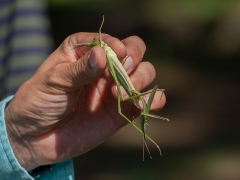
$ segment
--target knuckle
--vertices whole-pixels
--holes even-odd
[[[79,77],[76,79],[81,79],[82,82],[87,82],[90,78],[91,80],[91,71],[90,73],[88,67],[87,62],[87,56],[82,57],[85,59],[80,59],[78,65],[76,66],[74,66],[74,71],[76,71],[72,73],[75,74]]]
[[[147,71],[149,76],[148,76],[150,80],[153,80],[154,79],[156,75],[156,71],[154,66],[149,62],[143,62],[144,66],[145,67],[146,67],[145,71]]]
[[[132,36],[129,38],[129,42],[130,41],[134,43],[131,43],[130,50],[132,52],[128,52],[133,56],[134,59],[137,58],[135,59],[140,60],[142,59],[144,54],[146,50],[146,46],[142,39],[137,36]]]
[[[53,68],[49,70],[46,74],[46,78],[49,85],[51,85],[55,84],[57,79],[60,79],[59,74],[58,72],[57,74],[57,69],[55,68]]]
[[[134,78],[133,76],[132,80],[134,83],[134,85],[137,90],[142,90],[140,89],[144,88],[145,84],[145,78],[143,74],[141,72],[137,71],[134,73]]]
[[[154,67],[151,63],[147,62],[143,62],[139,64],[138,70],[135,71],[133,76],[132,81],[136,83],[134,83],[136,89],[140,89],[144,88],[152,82],[156,75],[156,72]]]
[[[143,58],[144,52],[142,52],[142,51],[138,45],[136,44],[135,44],[131,46],[131,51],[129,52],[130,54],[130,56],[132,56],[134,60],[141,60]]]

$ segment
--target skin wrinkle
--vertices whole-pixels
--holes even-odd
[[[133,83],[135,88],[137,89],[135,90],[142,90],[138,87],[148,86],[153,81],[154,77],[155,76],[147,76],[145,75],[150,73],[146,73],[146,71],[151,72],[155,74],[155,69],[150,70],[152,69],[147,68],[143,69],[145,70],[145,72],[141,72],[142,70],[140,72],[141,66],[144,67],[148,67],[150,63],[146,62],[142,62],[137,69],[134,70],[131,75],[131,79]],[[148,82],[148,84],[143,83],[145,82]]]
[[[30,153],[32,162],[34,162],[34,164],[37,164],[37,161],[35,157],[37,157],[35,153],[33,152],[37,152],[32,149],[34,149],[32,144],[28,142],[28,141],[27,137],[26,139],[25,142],[26,140],[25,144],[29,144],[27,146],[29,153]]]
[[[55,69],[57,70],[52,72],[54,73],[53,79],[55,76],[57,80],[58,81],[53,81],[52,85],[51,85],[54,89],[58,89],[60,92],[64,92],[64,89],[67,87],[72,87],[73,85],[72,81],[67,82],[69,83],[65,83],[66,81],[66,77],[67,73],[66,72],[62,67],[65,65],[61,64],[59,69]],[[68,73],[71,74],[73,74],[73,69],[69,69],[69,63],[64,63],[67,64]],[[59,76],[56,76],[55,74],[59,74]],[[70,92],[67,93],[68,94],[70,94]],[[65,93],[66,95],[66,91]],[[64,95],[64,93],[62,94]]]
[[[41,106],[45,104],[43,102],[42,105],[38,104],[34,103],[36,104],[32,104],[36,107],[37,107],[38,111],[36,114],[36,111],[32,108],[30,108],[29,111],[24,113],[25,114],[30,114],[28,113],[32,114],[27,116],[33,117],[30,119],[34,119],[36,121],[31,121],[31,123],[35,122],[38,126],[42,120],[42,122],[45,122],[45,118],[44,118],[46,114],[45,113],[43,109],[44,106]],[[37,113],[37,118],[36,116]],[[49,118],[48,120],[50,120]]]
[[[23,152],[23,151],[26,153],[23,153],[25,158],[28,152],[29,153],[31,161],[31,162],[35,162],[33,163],[37,164],[33,155],[34,151],[31,151],[32,147],[31,149],[31,142],[30,144],[27,140],[27,138],[22,138],[23,133],[18,131],[21,130],[17,128],[10,123],[9,124],[7,120],[6,123],[7,127],[8,125],[7,132],[8,130],[8,136],[10,136],[14,138],[9,138],[10,143],[12,147],[12,148],[16,148],[20,151]],[[19,154],[14,153],[18,158],[19,161],[19,158],[24,159],[22,155],[18,153]],[[23,148],[19,149],[18,146],[20,144],[25,144],[20,147],[24,147],[24,150]],[[15,141],[18,142],[17,144],[13,143],[13,141],[15,138],[19,141]],[[28,164],[29,162],[24,161],[25,164]],[[9,134],[10,132],[12,135]],[[8,127],[11,126],[11,128]],[[14,132],[11,131],[15,130],[14,131]],[[27,153],[26,151],[27,149]]]
[[[55,66],[57,67],[52,68],[52,70],[50,70],[47,74],[46,79],[48,79],[47,84],[47,86],[52,87],[54,90],[57,89],[61,91],[59,92],[63,91],[64,88],[68,86],[68,84],[67,86],[65,82],[65,85],[63,85],[65,81],[63,79],[62,81],[61,75],[63,74],[58,72],[62,71],[57,68],[60,66]],[[46,93],[50,93],[48,92],[50,91],[46,92]],[[59,82],[61,83],[58,83]]]
[[[155,72],[153,74],[151,73],[152,74],[148,73],[149,75],[149,79],[153,80],[156,75],[156,71],[154,66],[150,63],[146,61],[142,63],[148,64],[148,66],[146,66],[149,70],[147,71],[151,72]],[[152,81],[149,83],[150,84]]]
[[[39,91],[39,92],[43,91],[41,92],[52,95],[58,94],[57,95],[61,94],[63,95],[72,93],[70,92],[64,92],[66,88],[67,87],[71,87],[72,85],[72,83],[70,81],[67,85],[65,78],[62,77],[64,77],[63,74],[65,74],[65,70],[64,72],[61,67],[63,67],[66,62],[64,62],[57,65],[48,72],[43,81],[45,81],[48,83],[44,83],[50,88],[46,89],[48,90],[47,92],[45,87],[45,89],[40,88]],[[71,70],[73,69],[69,69],[69,72],[73,71]],[[66,67],[69,68],[69,67],[70,66]],[[55,91],[58,90],[57,92]],[[67,64],[69,64],[68,62]],[[47,78],[47,82],[46,80]],[[50,90],[52,91],[49,91]]]
[[[132,74],[130,78],[133,83],[134,86],[137,91],[138,91],[142,90],[138,87],[143,87],[144,83],[144,79],[146,79],[142,77],[144,77],[141,73],[136,70],[135,69],[132,73]]]
[[[88,66],[86,62],[87,62],[86,57],[87,59],[90,55],[89,53],[88,55],[83,57],[83,59],[81,59],[78,61],[78,65],[74,67],[76,67],[76,68],[75,70],[77,75],[84,81],[84,80],[88,80],[89,79],[88,74],[90,72],[86,72],[85,69],[89,69],[86,67]]]
[[[134,86],[136,87],[142,87],[144,83],[145,76],[143,76],[143,74],[139,72],[135,71],[134,77],[135,79],[133,80],[137,79],[138,81],[137,85]]]
[[[29,115],[32,117],[32,119],[35,119],[35,121],[31,121],[30,125],[32,125],[26,129],[32,129],[32,131],[35,132],[35,130],[33,130],[34,129],[30,127],[41,127],[45,124],[42,124],[44,123],[46,124],[47,123],[43,121],[40,119],[45,119],[45,111],[40,112],[42,113],[37,113],[38,115],[38,116],[37,118],[35,113],[37,112],[35,110],[32,110],[32,113],[31,110],[33,108],[29,108],[29,111],[25,113],[24,112],[23,114],[27,114],[26,113],[29,114],[30,111],[31,113],[33,115]],[[48,118],[49,125],[52,124],[53,124],[58,120],[54,119],[50,119]],[[37,105],[38,106],[41,108],[37,108],[39,109],[43,109],[41,107],[44,107],[45,103],[42,103],[42,106],[41,104]],[[59,109],[58,107],[60,106],[57,104],[54,109],[57,108],[55,109]],[[51,129],[55,127],[51,125],[52,126],[48,128]],[[61,107],[65,107],[63,106],[61,105]],[[61,118],[65,118],[64,116]],[[48,99],[47,97],[46,101]],[[41,114],[42,116],[39,115]],[[36,105],[33,105],[35,106],[36,106]],[[47,104],[47,101],[46,102]],[[49,113],[48,114],[49,116]],[[27,116],[25,115],[27,117],[28,115]]]
[[[10,105],[17,107],[21,104],[21,110],[11,109],[9,105],[5,111],[12,113],[17,113],[12,117],[25,124],[17,130],[23,130],[24,126],[35,123],[34,118],[41,118],[46,122],[40,125],[38,133],[44,135],[38,136],[32,134],[32,139],[27,139],[31,144],[29,151],[33,148],[34,161],[38,164],[33,163],[29,156],[23,157],[23,161],[19,162],[27,171],[39,165],[44,165],[44,162],[52,163],[62,161],[60,160],[82,154],[96,146],[113,134],[120,128],[128,122],[118,115],[117,110],[116,92],[111,89],[114,82],[108,70],[104,71],[105,66],[104,59],[107,57],[102,54],[99,46],[95,47],[98,60],[98,66],[95,72],[91,72],[84,66],[88,59],[83,59],[86,61],[74,70],[74,66],[79,65],[80,61],[76,56],[83,55],[88,52],[91,48],[87,47],[76,48],[73,51],[69,45],[60,47],[47,58],[36,73],[18,92],[11,101]],[[103,35],[103,41],[117,47],[119,45],[120,49],[116,49],[118,57],[125,55],[127,50],[132,55],[133,63],[133,67],[137,67],[135,71],[147,75],[146,79],[142,78],[140,84],[137,83],[137,79],[134,80],[134,72],[131,75],[138,89],[142,89],[148,84],[152,77],[151,72],[142,70],[143,66],[136,66],[140,63],[143,52],[139,52],[144,49],[145,44],[135,37],[130,38],[124,42],[126,46],[123,46],[121,41],[114,38],[112,40],[109,35]],[[89,33],[80,33],[70,36],[62,44],[71,44],[85,42],[91,42],[95,36],[99,38],[99,34]],[[124,114],[131,119],[140,112],[131,102],[120,103]],[[90,73],[86,82],[81,83],[82,79],[73,71],[82,71],[89,71],[84,73]],[[99,102],[96,107],[96,112],[91,112],[91,102],[88,100],[92,98]],[[35,114],[25,114],[25,118],[21,116],[22,110],[35,112]],[[49,130],[49,124],[53,123],[56,117],[55,127]],[[12,149],[17,153],[21,153],[19,144],[17,149]],[[8,119],[10,123],[14,123],[14,119]],[[36,103],[37,107],[30,107]],[[58,100],[65,96],[66,99]],[[102,79],[108,81],[102,83]],[[27,121],[33,118],[33,122]],[[71,135],[71,141],[67,138]],[[52,112],[57,109],[56,114]],[[66,102],[65,106],[61,101]],[[45,102],[45,109],[42,107]],[[41,113],[46,112],[46,116]],[[43,133],[45,129],[48,133]],[[40,105],[40,113],[38,111],[39,107]],[[90,82],[90,84],[83,84]],[[28,163],[26,166],[25,161]],[[161,105],[157,105],[157,108]]]
[[[31,108],[29,108],[29,110],[28,115],[30,111],[32,115],[34,115],[34,119],[36,119],[36,121],[31,121],[31,123],[32,127],[35,126],[33,127],[41,126],[43,125],[40,125],[44,123],[40,123],[42,122],[38,120],[45,119],[44,116],[45,116],[45,112],[39,113],[37,113],[38,115],[37,119],[36,117],[36,113],[35,115],[36,111],[34,110],[32,110],[32,113],[31,110]],[[56,120],[52,121],[53,120],[49,119],[52,125],[53,124],[54,124]],[[53,107],[50,109],[54,108],[59,109],[58,107],[59,107],[58,103],[56,107],[55,105],[55,108]],[[35,132],[35,129],[34,131],[33,128],[31,128],[31,126],[27,128],[30,129],[32,129],[32,131],[33,132]],[[44,105],[44,104],[43,102],[41,106],[39,103],[39,105],[36,106],[43,107],[42,105]],[[61,105],[59,105],[62,107],[65,107]],[[32,123],[35,122],[35,125]],[[41,109],[43,108],[39,108],[37,109]],[[39,115],[42,114],[42,116]],[[54,127],[50,128],[51,129]],[[35,106],[37,105],[33,105]]]

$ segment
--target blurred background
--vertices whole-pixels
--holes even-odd
[[[160,157],[156,147],[148,142],[152,155],[152,161],[145,153],[145,161],[142,163],[142,139],[140,134],[129,125],[121,130],[106,142],[86,154],[74,159],[76,174],[76,179],[105,180],[162,179],[173,180],[177,179],[184,180],[240,180],[240,129],[239,112],[240,98],[239,93],[240,85],[239,81],[240,55],[240,2],[236,0],[203,0],[199,1],[185,0],[141,0],[137,1],[129,0],[114,1],[108,0],[97,1],[91,0],[71,0],[67,1],[49,0],[49,10],[52,26],[52,32],[56,46],[60,45],[63,40],[70,34],[83,31],[90,32],[97,32],[102,20],[102,15],[106,15],[102,31],[120,39],[133,35],[141,37],[146,42],[147,50],[143,60],[149,61],[156,67],[157,77],[148,89],[157,84],[161,88],[166,88],[167,104],[157,115],[169,118],[171,122],[166,122],[154,119],[149,120],[150,126],[147,130],[148,135],[154,139],[162,149],[163,157]]]
[[[106,15],[102,31],[120,39],[133,35],[141,37],[146,44],[147,48],[143,61],[150,61],[155,67],[157,74],[156,79],[147,89],[151,88],[156,84],[161,88],[166,89],[167,102],[164,108],[157,115],[169,118],[170,123],[150,118],[148,122],[150,126],[147,130],[148,135],[156,141],[162,149],[162,158],[155,146],[148,142],[153,159],[151,160],[146,152],[144,161],[142,161],[142,135],[129,125],[125,127],[104,143],[91,151],[81,156],[74,158],[74,166],[76,174],[76,179],[101,180],[144,180],[148,179],[181,180],[240,180],[240,109],[239,83],[240,53],[240,0],[203,0],[199,1],[187,0],[153,0],[143,1],[123,0],[119,1],[107,0],[98,1],[94,0],[47,0],[52,33],[55,48],[59,46],[64,39],[71,34],[78,32],[97,32],[102,20],[102,15]],[[23,41],[18,41],[20,48]],[[15,75],[14,79],[20,83],[24,82],[15,79]]]

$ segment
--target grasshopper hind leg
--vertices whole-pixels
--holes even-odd
[[[146,147],[147,150],[151,160],[152,158],[149,148],[148,147],[146,142],[145,135],[143,135],[143,161],[144,161],[144,149],[145,149],[145,147]],[[145,147],[144,147],[145,146]]]

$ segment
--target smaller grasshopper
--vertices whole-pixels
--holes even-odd
[[[118,96],[118,113],[143,135],[143,161],[144,159],[144,144],[152,160],[152,158],[146,142],[146,138],[150,140],[158,149],[161,155],[161,151],[159,147],[155,141],[151,139],[147,134],[146,136],[145,128],[147,124],[147,121],[148,117],[151,117],[163,120],[170,121],[166,118],[161,117],[155,115],[149,114],[151,105],[156,91],[163,91],[163,89],[158,89],[156,85],[151,92],[141,93],[135,89],[133,84],[130,79],[130,78],[127,73],[123,66],[119,60],[115,52],[106,43],[102,41],[101,32],[102,26],[104,22],[104,15],[103,18],[99,31],[99,40],[95,40],[91,42],[72,45],[75,48],[85,46],[93,47],[99,45],[103,48],[106,54],[107,64],[108,67],[117,86]],[[121,101],[125,101],[128,100],[132,100],[135,106],[142,110],[141,115],[141,129],[139,128],[121,112]],[[128,95],[129,97],[124,99],[121,92],[120,87],[121,86],[122,86]],[[143,96],[150,93],[150,94],[148,101],[148,103]],[[139,106],[139,102],[137,100],[139,99],[142,105],[142,107]]]

